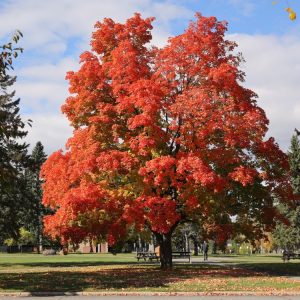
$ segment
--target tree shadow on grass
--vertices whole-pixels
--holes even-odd
[[[92,271],[88,269],[59,271],[54,270],[42,272],[6,273],[0,274],[0,289],[7,291],[44,292],[78,292],[86,290],[99,291],[128,291],[145,290],[149,289],[154,290],[158,288],[161,290],[179,282],[183,282],[188,279],[215,278],[241,277],[262,276],[263,274],[256,273],[250,270],[242,269],[226,268],[218,266],[180,266],[168,271],[162,271],[159,267],[149,266],[143,267],[97,268]]]
[[[253,263],[249,264],[245,263],[245,264],[241,263],[237,264],[238,267],[259,272],[263,272],[271,276],[300,276],[300,261],[296,263],[288,263],[290,262],[285,263],[281,262],[282,263]]]
[[[65,268],[70,267],[88,267],[97,266],[124,265],[136,265],[139,263],[137,262],[131,262],[113,261],[115,262],[110,261],[104,262],[106,261],[80,261],[82,262],[74,261],[66,262],[52,261],[54,262],[49,261],[47,262],[21,262],[15,263],[17,262],[7,263],[9,262],[4,263],[0,263],[0,268],[13,268],[16,266],[24,266],[24,268],[30,267],[35,268],[33,267],[52,268],[57,268],[61,267]]]
[[[244,262],[236,260],[234,256],[221,256],[219,255],[213,258],[226,258],[226,260],[222,260],[214,262],[209,262],[207,263],[218,265],[222,265],[224,266],[241,268],[254,271],[255,272],[261,272],[269,276],[291,276],[300,277],[300,260],[291,260],[288,262],[284,263],[281,257],[278,256],[278,262],[262,262],[253,260],[253,262]],[[270,258],[269,256],[265,256],[266,260]],[[196,264],[199,263],[201,264],[203,262],[196,262]]]

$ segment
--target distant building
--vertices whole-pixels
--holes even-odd
[[[93,244],[91,245],[89,241],[85,241],[87,242],[83,242],[80,244],[79,245],[78,251],[82,252],[83,253],[108,253],[108,245],[107,243],[103,243],[95,245]]]

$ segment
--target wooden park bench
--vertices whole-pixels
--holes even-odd
[[[136,257],[138,261],[142,260],[147,261],[152,261],[156,259],[158,262],[160,257],[155,252],[151,252],[141,251],[142,252],[137,252]],[[187,258],[190,264],[191,262],[191,252],[177,251],[176,252],[172,252],[172,259],[182,259]]]
[[[137,256],[136,257],[139,262],[140,259],[144,259],[144,261],[151,261],[155,259],[158,261],[159,259],[159,255],[158,257],[157,253],[153,252],[146,252],[142,251],[144,252],[137,252]]]
[[[190,264],[191,262],[191,252],[179,251],[175,251],[177,252],[172,252],[172,258],[175,259],[188,258]]]
[[[290,251],[283,251],[283,255],[282,258],[284,262],[286,262],[290,260],[291,259],[300,259],[300,255],[299,253],[295,253]]]

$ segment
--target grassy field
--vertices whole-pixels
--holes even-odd
[[[85,291],[120,292],[193,292],[234,291],[257,291],[265,294],[277,292],[300,292],[300,281],[285,276],[300,276],[300,261],[294,261],[284,264],[279,257],[265,256],[244,256],[210,257],[211,264],[203,263],[201,259],[195,259],[193,264],[176,263],[173,271],[161,271],[158,264],[138,263],[133,254],[119,254],[115,256],[108,254],[70,254],[66,256],[46,256],[34,254],[0,254],[0,292],[24,291],[28,292],[55,291]]]

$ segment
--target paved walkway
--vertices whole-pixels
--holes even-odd
[[[79,300],[130,300],[128,299],[137,300],[151,300],[155,299],[162,300],[299,300],[299,296],[78,296],[70,295],[68,296],[36,297],[10,297],[4,296],[6,297],[0,297],[0,299],[15,300],[72,300],[70,299]]]
[[[191,262],[196,264],[199,263],[203,264],[203,263],[212,265],[216,265],[225,266],[225,265],[229,266],[233,266],[236,264],[230,261],[232,261],[232,258],[228,257],[215,257],[213,256],[208,258],[208,261],[203,261],[203,257],[199,256],[200,257],[193,257]],[[300,281],[300,276],[282,276],[293,280],[295,280]],[[178,260],[178,262],[186,262],[186,260]],[[176,265],[176,260],[175,263]],[[300,300],[300,296],[299,299]]]
[[[205,261],[204,262],[202,255],[197,256],[192,256],[191,260],[192,262],[193,263],[200,263],[215,264],[224,265],[230,263],[228,262],[232,262],[233,258],[231,257],[223,257],[209,256],[207,261]],[[185,258],[181,258],[183,259],[179,259],[173,260],[173,263],[184,262],[186,263],[189,260]]]

